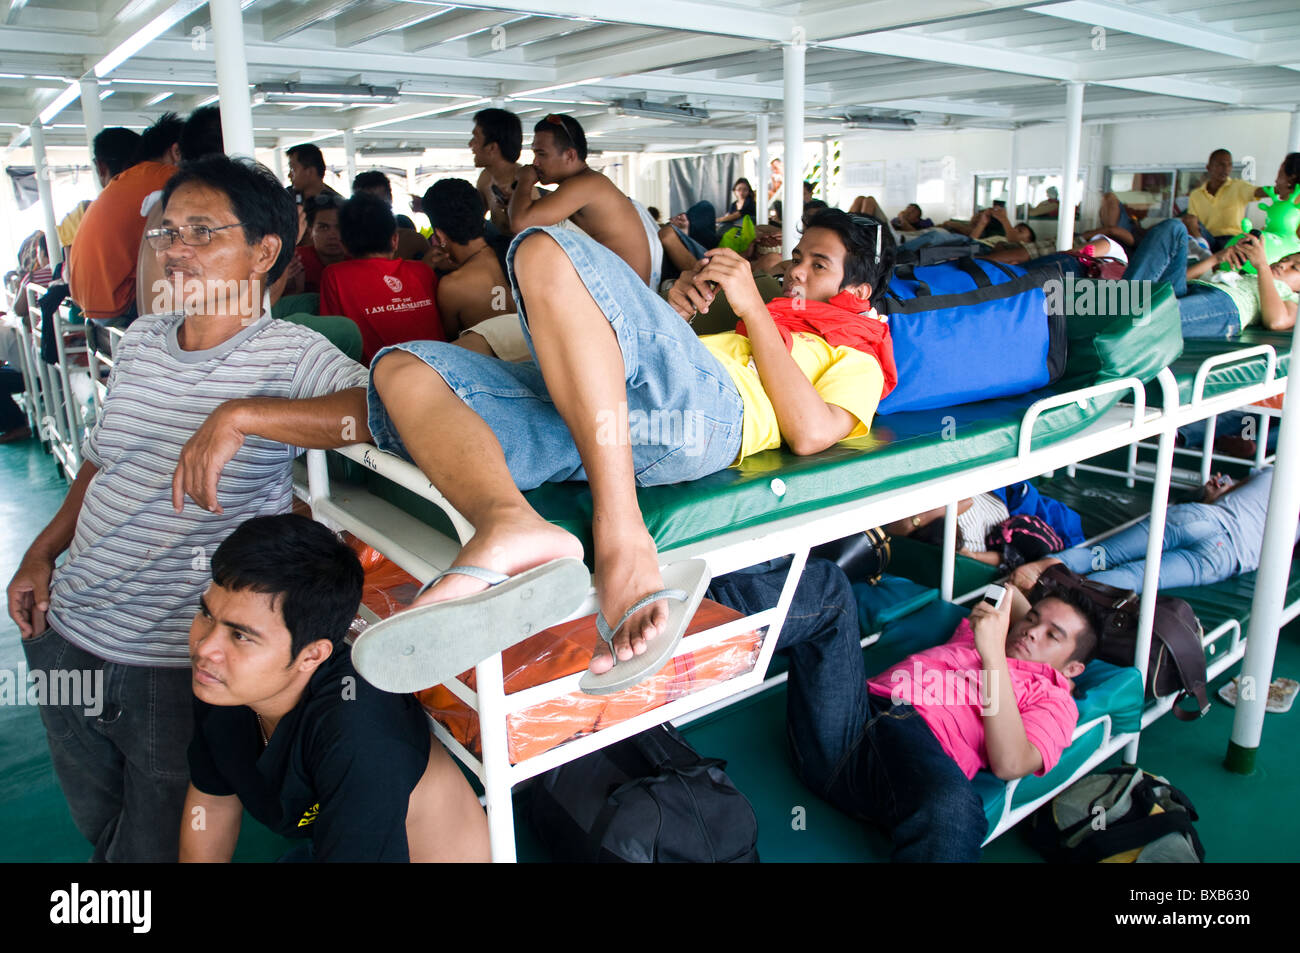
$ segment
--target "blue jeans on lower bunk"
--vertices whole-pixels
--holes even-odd
[[[1058,252],[1028,260],[1021,265],[1027,272],[1050,271],[1054,272],[1059,269],[1062,275],[1073,275],[1078,278],[1086,277],[1086,267],[1076,256],[1063,252]]]
[[[550,227],[527,229],[515,238],[507,257],[512,288],[526,341],[535,358],[531,363],[507,363],[443,342],[410,342],[382,349],[374,358],[368,397],[369,427],[376,446],[409,460],[409,455],[374,387],[373,368],[392,350],[406,351],[429,365],[465,403],[489,425],[503,449],[508,468],[519,489],[528,490],[549,482],[587,479],[569,427],[552,402],[535,357],[524,301],[514,273],[514,256],[521,242],[536,232],[545,232],[566,252],[595,303],[610,322],[621,351],[627,390],[626,406],[595,422],[613,440],[629,440],[637,484],[647,486],[694,480],[730,466],[740,452],[744,404],[729,374],[678,314],[609,249],[571,230]]]
[[[776,646],[790,658],[787,692],[787,733],[795,769],[803,783],[843,812],[884,826],[892,836],[894,861],[977,861],[988,828],[983,806],[972,785],[913,707],[868,694],[855,600],[846,575],[830,561],[809,558]],[[737,572],[715,579],[708,595],[716,601],[748,614],[775,606],[785,579],[785,560],[780,568],[756,572]]]
[[[1212,584],[1231,577],[1239,571],[1235,551],[1225,526],[1211,505],[1198,503],[1170,505],[1167,512],[1158,583],[1159,590]],[[1089,547],[1080,546],[1055,554],[1067,567],[1100,583],[1142,592],[1146,554],[1150,530],[1149,518]]]
[[[1134,251],[1124,275],[1125,280],[1141,280],[1170,283],[1177,297],[1184,339],[1225,339],[1238,335],[1241,330],[1241,316],[1233,299],[1227,292],[1201,284],[1188,284],[1186,279],[1188,236],[1187,228],[1179,218],[1162,221],[1152,229]]]

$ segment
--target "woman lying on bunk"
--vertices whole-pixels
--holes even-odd
[[[417,690],[438,683],[577,610],[589,590],[580,541],[536,513],[520,493],[550,481],[585,480],[591,485],[598,621],[611,620],[613,653],[598,650],[582,686],[592,692],[619,690],[658,670],[669,659],[707,582],[707,569],[697,560],[669,568],[686,576],[666,594],[655,545],[642,520],[635,488],[695,480],[785,442],[795,454],[812,454],[868,431],[878,403],[897,381],[888,326],[871,307],[892,267],[888,236],[875,222],[828,209],[809,222],[795,253],[783,297],[765,306],[746,262],[732,251],[716,250],[676,283],[666,304],[612,251],[570,230],[533,227],[515,239],[507,259],[519,316],[537,362],[510,364],[441,343],[409,343],[380,351],[371,368],[370,423],[378,447],[411,459],[476,530],[448,571],[416,599],[421,611],[399,613],[365,633],[354,648],[361,674],[390,691]],[[710,306],[717,290],[724,291],[741,320],[734,333],[698,338],[687,321]],[[435,641],[430,628],[465,646],[468,663]]]
[[[1252,234],[1188,267],[1188,231],[1181,219],[1168,219],[1153,228],[1135,251],[1124,275],[1125,280],[1167,281],[1171,283],[1178,298],[1184,337],[1220,339],[1236,336],[1247,326],[1257,323],[1270,330],[1290,330],[1295,324],[1300,293],[1300,254],[1291,254],[1271,263],[1267,261],[1264,243]],[[1258,274],[1215,270],[1224,262],[1236,268],[1249,261]],[[1265,274],[1273,280],[1260,280]]]
[[[1204,486],[1204,501],[1173,505],[1168,508],[1159,576],[1159,589],[1209,585],[1258,568],[1273,475],[1271,466],[1238,483],[1218,474]],[[1014,584],[1025,589],[1032,587],[1045,567],[1058,562],[1103,584],[1142,592],[1150,525],[1149,518],[1090,547],[1079,546],[1020,567],[1011,577]],[[1300,542],[1300,527],[1295,538]]]

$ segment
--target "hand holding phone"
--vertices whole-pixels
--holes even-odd
[[[985,590],[982,600],[990,605],[996,610],[1000,610],[1007,595],[1007,591],[1005,587],[991,583]]]

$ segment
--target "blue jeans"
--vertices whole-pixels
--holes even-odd
[[[1235,551],[1224,526],[1210,505],[1197,503],[1171,505],[1167,511],[1158,584],[1160,590],[1211,584],[1229,578],[1239,570]],[[1149,518],[1090,547],[1076,547],[1056,555],[1070,569],[1104,584],[1142,592],[1150,525]]]
[[[1073,275],[1079,278],[1086,277],[1086,269],[1082,262],[1076,256],[1063,252],[1058,252],[1036,258],[1030,259],[1021,265],[1027,272],[1049,271],[1054,272],[1059,269],[1062,275]]]
[[[1239,335],[1241,328],[1241,316],[1233,299],[1227,292],[1200,284],[1188,285],[1186,279],[1188,236],[1186,227],[1180,219],[1174,218],[1160,223],[1151,230],[1134,251],[1124,275],[1125,280],[1145,280],[1170,283],[1178,299],[1184,339],[1223,339]]]
[[[192,730],[193,695],[190,668],[150,668],[109,663],[72,644],[50,628],[44,634],[22,642],[30,671],[77,674],[82,694],[73,705],[66,696],[40,706],[54,767],[76,827],[94,845],[92,860],[102,862],[174,862],[178,859],[180,826],[189,777],[187,752]]]
[[[898,244],[898,248],[906,250],[918,250],[925,247],[947,245],[963,246],[968,245],[979,245],[982,244],[964,235],[939,230],[939,231],[926,232]]]
[[[885,827],[892,837],[894,861],[977,861],[988,826],[981,801],[970,782],[913,707],[868,694],[853,592],[844,573],[830,561],[809,558],[776,648],[787,653],[790,663],[787,691],[787,731],[796,773],[809,788],[841,810]],[[775,606],[786,575],[784,567],[766,571],[733,573],[714,580],[708,594],[713,599],[747,614]]]
[[[512,288],[528,346],[536,355],[527,321],[526,306],[514,273],[514,257],[521,241],[536,231],[545,231],[567,253],[590,295],[613,327],[621,353],[627,389],[626,414],[621,408],[596,421],[598,431],[606,427],[610,440],[629,440],[638,485],[649,486],[694,480],[732,465],[740,451],[744,403],[729,374],[700,341],[687,322],[645,284],[623,260],[603,246],[570,230],[529,228],[516,237],[507,256]],[[409,342],[380,350],[373,359],[368,401],[370,430],[376,445],[386,451],[411,459],[374,387],[374,369],[386,354],[397,349],[412,354],[433,368],[456,394],[490,426],[503,449],[509,471],[521,491],[549,482],[587,479],[570,429],[552,402],[537,362],[508,363],[441,342]]]

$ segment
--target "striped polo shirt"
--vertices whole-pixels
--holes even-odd
[[[180,515],[171,507],[172,480],[182,447],[220,404],[235,397],[312,398],[367,384],[367,372],[313,330],[264,316],[216,348],[184,352],[176,341],[181,315],[156,315],[139,318],[125,334],[110,381],[107,403],[83,447],[84,459],[100,469],[88,486],[67,558],[54,572],[49,623],[70,642],[110,662],[165,668],[189,667],[188,634],[200,595],[211,578],[209,562],[217,546],[240,524],[251,517],[287,512],[291,505],[291,464],[298,449],[258,437],[249,437],[219,476],[218,495],[224,514],[206,512],[187,496]]]

